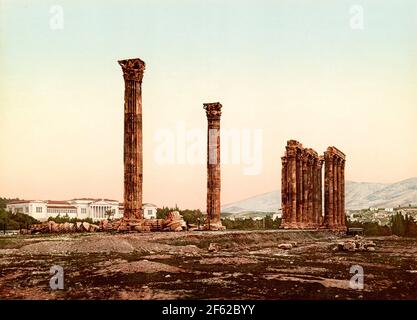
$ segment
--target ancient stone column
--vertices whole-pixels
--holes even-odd
[[[288,167],[288,172],[287,176],[289,179],[288,189],[289,193],[289,199],[291,208],[290,213],[290,223],[289,227],[294,227],[297,222],[297,210],[298,206],[297,199],[297,158],[296,149],[290,147],[287,142],[287,156],[289,160]]]
[[[313,205],[312,210],[313,214],[312,215],[312,227],[314,228],[318,227],[319,221],[318,223],[319,218],[318,215],[319,207],[318,200],[319,202],[318,195],[319,182],[318,179],[318,164],[319,160],[318,157],[314,157],[312,163],[312,177],[313,181],[312,194],[312,201]]]
[[[334,224],[334,206],[333,202],[334,198],[333,193],[333,157],[329,152],[325,152],[325,223],[327,228],[333,228]]]
[[[344,153],[334,147],[328,147],[324,157],[325,157],[325,212],[326,224],[330,229],[339,230],[345,230],[344,221],[345,217],[344,208],[344,169],[341,168],[344,166],[345,157]]]
[[[285,156],[281,158],[282,160],[282,167],[281,196],[283,213],[282,228],[307,228],[318,227],[321,222],[321,169],[322,163],[316,151],[310,148],[303,148],[302,144],[295,140],[289,140],[287,143]]]
[[[300,147],[300,143],[294,140],[288,140],[286,147],[285,155],[282,159],[282,178],[281,197],[282,201],[283,217],[281,225],[282,228],[295,228],[298,226],[297,219],[299,200],[298,201],[299,184],[298,167],[299,169],[298,160]]]
[[[304,199],[303,192],[303,172],[302,155],[302,151],[299,149],[297,149],[296,166],[296,178],[297,182],[296,195],[297,206],[296,215],[297,226],[300,227],[302,223],[303,211],[303,197]]]
[[[220,204],[221,206],[220,197],[221,186],[220,165],[220,121],[222,105],[218,102],[214,103],[205,103],[204,106],[208,122],[207,161],[207,219],[205,229],[214,230],[224,229],[221,224],[220,213]]]
[[[315,193],[315,182],[314,168],[315,170],[314,163],[314,154],[312,150],[311,149],[311,153],[309,157],[308,170],[309,191],[308,194],[308,227],[310,228],[314,227],[315,223],[315,218],[314,220],[315,213],[314,209]]]
[[[282,162],[281,181],[281,206],[282,214],[281,225],[284,226],[290,221],[290,213],[291,207],[289,204],[288,180],[288,164],[287,157],[285,157],[287,156],[281,157]]]
[[[302,161],[302,184],[303,188],[302,199],[302,212],[301,227],[304,228],[307,226],[308,222],[308,208],[309,210],[308,201],[308,191],[309,187],[308,174],[308,154],[305,152],[303,152]]]
[[[122,68],[125,85],[124,100],[124,219],[143,219],[142,204],[142,189],[143,179],[142,172],[143,168],[142,151],[142,91],[141,87],[143,75],[145,68],[145,63],[139,59],[120,60],[118,62]]]
[[[345,209],[345,172],[344,174],[345,166],[345,161],[344,158],[341,162],[341,203],[342,221],[342,226],[345,230],[346,229],[346,225],[345,216],[346,218]]]
[[[333,159],[333,196],[334,216],[334,225],[336,229],[339,225],[339,220],[338,216],[339,212],[338,209],[339,205],[338,200],[338,160],[335,156]]]
[[[323,181],[322,183],[323,178],[322,169],[324,160],[325,159],[321,156],[318,161],[318,224],[320,227],[323,223],[323,205],[322,203],[323,199],[323,195],[322,191],[323,187]]]
[[[339,158],[337,158],[337,201],[337,216],[338,220],[337,220],[339,229],[342,225],[342,221],[341,202],[341,159]]]

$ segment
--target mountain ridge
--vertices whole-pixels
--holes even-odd
[[[417,205],[417,176],[393,183],[381,183],[346,181],[346,191],[345,195],[346,203],[346,209],[363,209],[371,207],[394,207],[412,204]],[[281,206],[281,198],[280,189],[264,193],[226,204],[222,207],[221,212],[235,214],[247,212],[276,212]]]

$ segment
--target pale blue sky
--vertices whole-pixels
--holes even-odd
[[[0,0],[0,175],[0,195],[42,199],[81,196],[102,196],[122,199],[123,78],[117,59],[139,57],[147,63],[143,84],[145,201],[159,204],[205,207],[205,166],[156,166],[153,159],[154,135],[158,129],[171,128],[179,121],[183,121],[191,128],[206,128],[202,102],[221,101],[224,106],[222,126],[226,128],[261,128],[263,132],[263,173],[257,176],[244,176],[239,167],[223,166],[223,203],[279,188],[280,160],[286,140],[295,138],[321,153],[328,145],[336,145],[348,155],[348,179],[359,181],[392,182],[417,175],[416,157],[417,15],[417,0],[332,1],[174,1],[44,1]],[[60,4],[64,11],[64,29],[55,31],[50,28],[50,7]],[[364,30],[352,30],[349,24],[352,5],[362,5],[364,10]],[[176,193],[172,193],[170,186],[176,186]]]

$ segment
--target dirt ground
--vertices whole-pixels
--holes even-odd
[[[333,251],[334,246],[342,237],[325,231],[280,231],[245,231],[111,234],[77,234],[0,237],[0,299],[263,299],[417,299],[417,239],[386,237],[369,238],[377,244],[374,252],[355,252]],[[353,265],[361,265],[364,270],[364,290],[350,289],[349,282],[352,276],[349,269]],[[62,266],[64,271],[64,290],[51,290],[49,282],[51,277],[50,268],[55,265]],[[297,241],[297,246],[290,250],[279,249],[277,245]],[[216,244],[219,250],[212,252],[208,250],[210,243]]]

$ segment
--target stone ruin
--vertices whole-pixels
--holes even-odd
[[[143,167],[142,136],[142,90],[141,86],[145,67],[145,63],[140,59],[130,59],[118,61],[122,68],[125,85],[124,101],[124,215],[123,220],[118,228],[134,230],[141,232],[143,228],[147,229],[146,222],[142,222],[143,218],[142,205]],[[202,230],[221,230],[225,228],[221,225],[220,214],[220,130],[221,103],[204,103],[208,122],[207,163],[207,217]]]
[[[344,205],[345,193],[344,173],[345,155],[335,147],[329,147],[323,156],[319,156],[312,148],[305,148],[298,141],[288,140],[285,155],[282,159],[282,220],[281,227],[287,229],[308,229],[325,228],[342,231],[346,230]],[[124,214],[122,219],[111,221],[102,221],[98,224],[74,223],[55,224],[51,222],[32,226],[28,232],[84,232],[107,231],[180,231],[186,229],[186,224],[179,212],[172,212],[164,219],[145,220],[143,216],[142,201],[143,171],[142,130],[142,81],[145,68],[145,64],[140,58],[117,61],[122,69],[125,86],[124,95]],[[207,146],[207,217],[202,228],[204,230],[224,230],[220,217],[220,194],[221,186],[220,163],[220,122],[222,105],[218,102],[204,104],[208,123]],[[324,162],[324,186],[322,182],[322,170]],[[324,217],[322,203],[323,193],[324,188]]]
[[[143,171],[142,133],[142,81],[145,68],[145,63],[139,59],[130,59],[128,60],[122,60],[118,62],[122,68],[125,86],[124,97],[124,218],[128,220],[131,219],[143,219],[142,199]]]
[[[86,222],[81,222],[71,223],[67,222],[63,223],[57,223],[50,221],[39,224],[32,224],[28,230],[21,231],[26,234],[49,233],[63,233],[86,232],[124,232],[133,231],[140,232],[163,231],[182,231],[187,230],[187,224],[177,210],[172,212],[168,213],[165,219],[132,219],[102,220],[97,224],[93,224]]]
[[[324,228],[339,231],[346,231],[344,202],[345,196],[345,179],[344,174],[345,156],[341,151],[334,147],[328,147],[323,156],[319,156],[316,151],[310,148],[304,148],[302,144],[295,140],[288,140],[285,154],[282,158],[282,179],[281,183],[282,217],[281,227],[287,229],[311,229]],[[324,187],[322,181],[322,170],[324,162]],[[323,187],[324,189],[324,217],[322,203],[323,197]]]
[[[220,194],[221,188],[220,163],[220,121],[222,105],[218,102],[214,103],[208,103],[204,104],[204,110],[205,108],[208,122],[207,145],[207,217],[202,230],[223,230],[226,228],[222,225],[220,216],[221,208]]]

